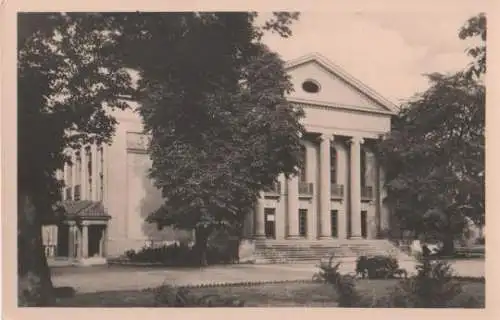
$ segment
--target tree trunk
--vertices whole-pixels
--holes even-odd
[[[453,234],[452,234],[446,233],[443,240],[443,249],[442,251],[445,256],[451,256],[453,255],[455,250],[454,245],[454,239]]]
[[[55,300],[53,287],[50,276],[50,272],[45,254],[43,248],[41,226],[41,220],[33,202],[29,195],[20,193],[18,196],[18,305],[35,307],[50,306],[54,304]]]
[[[195,229],[195,243],[194,247],[198,262],[200,266],[208,266],[207,255],[208,238],[210,234],[210,232],[209,228],[205,227],[198,227],[196,228]]]

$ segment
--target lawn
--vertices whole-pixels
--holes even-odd
[[[245,306],[252,307],[336,307],[335,292],[331,285],[318,283],[296,283],[265,284],[249,286],[211,287],[190,289],[191,292],[197,295],[216,294],[223,296],[233,296],[245,301]],[[57,307],[153,307],[153,293],[147,290],[142,291],[110,291],[93,293],[79,294],[72,298],[58,299]],[[379,297],[391,291],[398,280],[358,280],[357,285],[358,292],[370,297],[374,295]],[[485,284],[481,282],[462,281],[465,294],[473,296],[481,301],[484,307],[485,293]]]

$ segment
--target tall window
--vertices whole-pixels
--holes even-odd
[[[89,146],[88,145],[85,149],[86,158],[87,164],[87,173],[88,187],[89,195],[93,194],[92,193],[92,158],[91,147]]]
[[[64,180],[65,186],[65,200],[73,200],[72,194],[73,182],[73,163],[68,163],[65,167],[65,182]]]
[[[75,175],[75,185],[73,186],[74,190],[74,194],[73,199],[76,200],[80,200],[81,191],[82,173],[82,162],[80,150],[75,153],[76,162]]]
[[[336,148],[332,146],[330,149],[330,179],[332,184],[336,184],[337,182],[337,153]]]
[[[337,238],[338,236],[338,210],[331,210],[331,235],[333,238]]]
[[[73,163],[68,163],[65,167],[65,185],[71,187],[73,182],[72,180],[73,172]]]
[[[306,159],[306,147],[303,145],[301,145],[300,156],[302,163],[301,167],[299,169],[299,176],[300,174],[299,180],[302,182],[306,182],[306,166],[307,168]]]
[[[273,239],[277,238],[276,237],[275,226],[275,208],[266,208],[264,209],[265,221],[265,232],[266,238]]]
[[[307,216],[308,210],[306,209],[299,209],[299,235],[302,237],[306,237],[307,235]]]
[[[104,168],[103,149],[102,145],[100,145],[98,150],[99,160],[100,163],[99,168],[100,172],[99,173],[99,189],[100,187],[99,194],[99,200],[102,201],[103,201],[104,195]]]
[[[361,232],[362,238],[367,238],[367,211],[361,211]]]
[[[360,156],[361,156],[360,160],[360,164],[361,168],[360,167],[361,173],[361,185],[362,187],[366,186],[366,152],[363,147],[361,150]]]

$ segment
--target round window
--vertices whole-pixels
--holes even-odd
[[[302,86],[303,90],[309,93],[316,93],[320,91],[320,87],[318,83],[312,80],[307,80],[303,82]]]

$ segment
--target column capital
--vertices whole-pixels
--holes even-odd
[[[327,140],[332,141],[334,140],[334,134],[330,133],[322,133],[321,132],[320,137],[322,140],[323,141]]]
[[[363,144],[365,141],[366,140],[362,137],[358,136],[355,136],[351,137],[348,141],[349,143],[354,144]]]

